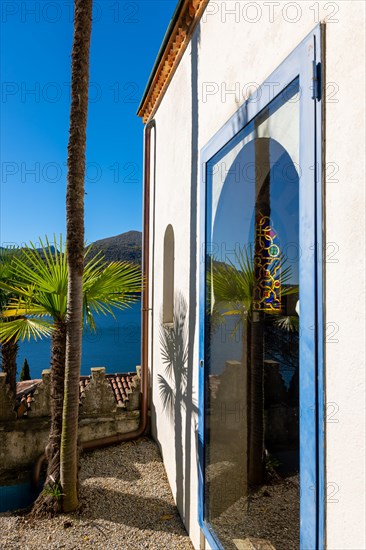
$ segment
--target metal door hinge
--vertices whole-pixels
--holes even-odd
[[[312,99],[320,101],[321,99],[321,62],[317,63],[316,61],[313,61],[312,88]]]

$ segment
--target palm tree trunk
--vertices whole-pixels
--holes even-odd
[[[62,418],[64,391],[65,365],[66,339],[66,324],[62,321],[55,321],[55,328],[52,334],[51,369],[51,424],[49,438],[46,450],[46,455],[48,464],[45,485],[51,488],[59,486],[60,480],[60,447],[62,428]],[[47,516],[59,512],[61,508],[59,500],[55,499],[51,493],[46,493],[42,492],[35,502],[32,511],[32,517],[38,517]]]
[[[248,387],[250,381],[248,375],[249,331],[248,317],[246,313],[241,319],[242,329],[241,335],[242,347],[241,374],[238,386],[238,401],[244,403],[243,411],[243,415],[241,418],[241,432],[238,436],[240,455],[238,462],[240,466],[240,475],[238,478],[238,488],[242,496],[247,496],[248,492],[249,451],[248,453],[249,430],[250,426],[248,424],[250,408],[248,401],[249,390]]]
[[[17,366],[16,362],[18,350],[18,344],[16,339],[12,338],[7,342],[2,344],[1,348],[2,360],[2,369],[6,374],[6,381],[9,385],[13,393],[14,397],[14,403],[15,405],[16,389],[16,378]]]
[[[251,346],[250,357],[251,361],[249,374],[250,378],[249,415],[250,419],[249,430],[249,473],[248,471],[249,484],[252,486],[260,485],[263,479],[264,455],[264,372],[263,365],[264,353],[263,330],[263,312],[253,312],[251,326]]]
[[[60,447],[62,428],[62,417],[64,394],[65,364],[66,342],[66,324],[63,322],[56,322],[54,331],[52,335],[51,382],[51,428],[49,438],[49,442],[46,449],[46,453],[48,464],[46,484],[51,480],[55,483],[60,483]]]
[[[63,493],[63,511],[73,511],[78,505],[78,489],[77,485],[78,459],[77,437],[78,433],[79,391],[82,337],[82,282],[84,259],[84,190],[86,133],[88,102],[90,40],[92,24],[92,0],[75,0],[74,17],[74,36],[72,52],[72,96],[68,153],[68,179],[66,205],[67,215],[67,250],[68,272],[68,301],[65,388],[61,445],[61,482]]]
[[[248,398],[249,412],[249,469],[248,476],[250,485],[254,486],[262,483],[264,466],[264,332],[263,328],[264,316],[264,311],[253,311],[252,316],[250,340],[250,362],[248,371],[249,381],[249,394]],[[256,225],[261,215],[270,216],[270,161],[269,140],[262,140],[256,141],[255,154],[255,165],[256,169],[255,186],[256,199],[255,206],[255,221]],[[255,254],[260,254],[261,245],[255,237]],[[256,279],[259,274],[255,273]]]

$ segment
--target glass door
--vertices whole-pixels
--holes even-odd
[[[265,81],[256,94],[249,98],[201,151],[202,183],[200,194],[201,209],[200,240],[199,424],[198,429],[199,522],[210,547],[220,549],[260,548],[318,550],[324,547],[324,508],[325,494],[324,471],[323,299],[322,190],[322,50],[323,28],[319,24]]]
[[[206,207],[205,371],[205,517],[224,548],[236,550],[246,538],[263,539],[279,549],[294,550],[299,548],[299,224],[299,84],[297,79],[279,98],[274,100],[208,163]]]

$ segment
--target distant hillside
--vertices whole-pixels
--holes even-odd
[[[96,241],[92,245],[92,253],[95,254],[101,250],[103,251],[105,258],[109,261],[129,261],[141,265],[142,251],[142,233],[138,231],[131,231],[112,237],[110,237]]]
[[[107,261],[128,261],[140,265],[142,260],[142,233],[138,231],[130,231],[119,235],[99,240],[91,244],[92,248],[91,255],[95,255],[100,251],[102,251]],[[4,252],[10,250],[0,246],[0,254],[3,254]],[[51,252],[54,252],[55,248],[51,245]],[[42,249],[38,248],[37,250],[42,254]],[[20,251],[23,249],[16,249]]]

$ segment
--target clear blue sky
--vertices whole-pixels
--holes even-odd
[[[50,2],[45,0],[38,2],[1,2],[1,77],[2,81],[1,114],[1,212],[0,243],[4,246],[10,243],[20,244],[49,235],[65,233],[65,202],[67,150],[70,98],[70,58],[73,29],[73,2],[69,0]],[[86,214],[86,238],[88,242],[134,229],[141,230],[143,125],[135,113],[166,30],[178,0],[95,0],[91,50],[91,80],[87,143]]]

